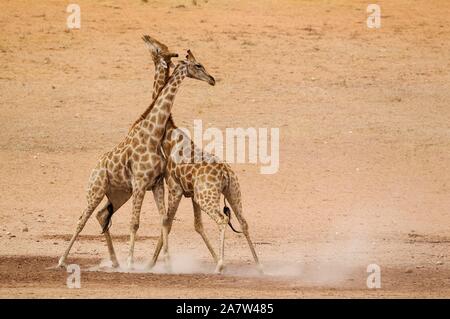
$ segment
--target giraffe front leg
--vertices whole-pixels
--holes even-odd
[[[127,261],[127,266],[130,270],[134,267],[134,250],[136,235],[139,225],[140,213],[143,201],[145,194],[145,188],[138,188],[133,191],[133,206],[132,217],[130,227],[129,253]]]
[[[163,247],[164,241],[164,232],[166,232],[167,244],[167,250],[168,248],[168,234],[170,233],[175,215],[182,197],[182,191],[178,189],[173,189],[173,188],[169,191],[168,202],[168,207],[167,216],[161,215],[162,220],[161,221],[162,227],[161,231],[161,235],[158,241],[152,260],[148,266],[148,268],[152,268],[155,264],[159,256],[160,252]]]
[[[164,180],[160,179],[155,186],[152,191],[153,191],[155,201],[161,218],[161,235],[158,241],[158,247],[157,245],[158,255],[162,246],[164,249],[164,259],[167,272],[171,272],[170,259],[168,248],[168,239],[169,227],[167,219],[167,213],[165,208],[164,199]]]

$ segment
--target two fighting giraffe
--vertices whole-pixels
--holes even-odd
[[[195,230],[199,232],[217,264],[216,272],[221,272],[223,268],[225,228],[229,221],[229,213],[222,214],[220,210],[220,194],[224,194],[236,215],[252,252],[255,262],[260,265],[248,233],[248,226],[242,215],[241,196],[236,176],[227,164],[219,162],[214,156],[207,154],[201,163],[185,162],[179,164],[172,155],[183,141],[191,144],[196,153],[200,152],[185,135],[181,140],[173,138],[179,134],[170,114],[175,96],[182,81],[186,76],[208,82],[211,86],[215,84],[215,80],[195,58],[189,50],[187,59],[179,62],[170,77],[171,58],[178,55],[169,51],[167,46],[148,36],[143,38],[150,50],[155,66],[155,73],[153,91],[153,102],[133,125],[124,141],[101,157],[89,180],[87,197],[88,206],[80,218],[75,232],[64,254],[59,261],[60,266],[64,265],[67,256],[74,242],[93,212],[106,194],[108,203],[96,215],[104,233],[113,267],[119,266],[109,231],[109,226],[112,215],[132,196],[133,200],[133,211],[131,223],[128,263],[128,267],[132,268],[135,238],[139,225],[139,217],[145,190],[152,190],[161,218],[161,234],[150,267],[154,265],[162,248],[166,267],[170,269],[168,249],[168,237],[177,208],[182,196],[192,197],[195,220]],[[220,243],[220,258],[217,257],[204,232],[201,220],[201,211],[208,213],[218,224],[221,232]],[[164,202],[164,175],[169,189],[168,211],[166,212]]]
[[[115,211],[120,208],[131,196],[133,209],[130,230],[130,237],[128,261],[129,268],[133,267],[133,259],[135,238],[139,225],[140,212],[146,190],[152,190],[161,218],[162,230],[166,263],[168,264],[167,236],[168,230],[167,217],[164,202],[164,188],[163,177],[165,166],[165,160],[160,148],[161,142],[165,132],[165,126],[170,114],[177,91],[185,78],[189,77],[207,82],[211,85],[215,84],[214,78],[206,72],[205,68],[199,69],[191,61],[185,60],[178,64],[164,87],[153,101],[143,119],[133,126],[124,140],[109,152],[105,153],[100,159],[96,167],[92,172],[89,180],[87,194],[87,207],[80,217],[76,230],[70,241],[64,254],[59,261],[59,266],[63,266],[73,244],[89,218],[105,196],[109,199],[105,208],[100,211],[99,221],[102,225],[107,242],[111,259],[114,264],[118,264],[114,252],[111,239],[106,222]]]

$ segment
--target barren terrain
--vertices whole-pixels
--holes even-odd
[[[128,1],[77,1],[81,8],[81,30],[66,29],[66,3],[59,1],[0,1],[0,297],[155,297],[162,298],[197,297],[450,297],[450,58],[450,3],[446,1],[377,1],[382,11],[381,29],[367,29],[366,1],[216,1],[212,0]],[[153,272],[114,270],[104,267],[107,250],[96,219],[91,218],[67,261],[80,264],[82,289],[67,289],[65,270],[45,269],[56,264],[85,206],[85,185],[98,157],[121,141],[132,123],[150,103],[154,68],[140,35],[150,34],[181,54],[189,47],[217,81],[215,88],[187,78],[176,99],[172,114],[178,125],[192,128],[194,119],[202,119],[204,127],[280,128],[280,170],[274,175],[261,175],[257,164],[233,164],[242,188],[244,209],[256,247],[267,274],[257,277],[244,237],[228,231],[225,256],[228,267],[223,276],[213,275],[214,265],[199,235],[194,230],[190,199],[182,200],[169,242],[175,273],[166,274],[159,263]],[[148,193],[143,207],[136,251],[140,266],[150,259],[159,233],[159,218],[152,194]],[[115,214],[111,230],[118,255],[125,266],[131,208],[129,202]],[[370,263],[381,266],[382,289],[367,289],[367,267]],[[206,232],[216,246],[219,238],[216,225],[205,215]]]

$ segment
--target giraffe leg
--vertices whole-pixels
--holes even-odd
[[[161,250],[163,246],[164,240],[164,229],[166,227],[167,237],[170,232],[172,227],[173,220],[174,218],[180,202],[183,195],[182,190],[177,188],[173,188],[169,191],[168,200],[168,206],[167,217],[162,215],[162,222],[163,226],[160,238],[159,238],[152,260],[147,268],[151,268],[155,265]]]
[[[217,273],[222,273],[224,268],[224,251],[225,231],[228,224],[229,219],[227,215],[222,214],[220,207],[220,197],[221,193],[218,185],[214,185],[208,184],[202,186],[198,184],[195,188],[194,200],[199,206],[201,210],[205,212],[218,224],[220,232],[219,253],[217,264],[215,271]]]
[[[226,227],[228,223],[228,222],[220,224],[219,223],[220,234],[220,238],[219,255],[219,259],[216,266],[215,273],[220,274],[223,272],[224,266],[224,249],[225,233]]]
[[[193,200],[192,201],[194,213],[194,224],[196,232],[198,232],[201,236],[216,264],[218,262],[218,258],[204,231],[203,225],[202,221],[201,210],[198,204]]]
[[[96,217],[103,231],[107,245],[110,259],[114,268],[119,267],[119,263],[117,259],[113,245],[112,240],[109,229],[109,225],[112,215],[130,198],[131,194],[127,192],[121,191],[115,191],[113,192],[109,192],[106,194],[109,200],[107,204],[97,213]]]
[[[158,242],[158,247],[162,246],[164,251],[164,259],[167,272],[171,272],[170,263],[170,259],[168,249],[168,239],[169,229],[167,213],[165,209],[164,198],[164,180],[160,179],[157,183],[153,189],[154,198],[160,215],[161,221],[161,236]],[[161,241],[162,236],[162,245],[160,245]],[[162,249],[159,247],[159,251]]]
[[[248,225],[242,213],[242,208],[240,192],[236,191],[231,191],[224,194],[231,207],[240,225],[240,227],[246,239],[252,254],[256,265],[257,265],[259,273],[263,275],[263,268],[255,251],[254,246],[250,237],[248,229]]]
[[[63,255],[59,260],[58,267],[65,267],[65,261],[75,241],[82,230],[95,209],[100,203],[104,196],[104,192],[101,192],[95,195],[90,189],[89,191],[88,202],[88,206],[80,217],[75,232],[70,241]]]
[[[115,268],[119,267],[119,263],[116,256],[114,248],[112,243],[112,239],[107,224],[105,226],[105,223],[109,223],[109,215],[111,215],[114,209],[112,203],[108,201],[104,208],[101,209],[96,215],[96,217],[103,230],[104,228],[103,234],[104,234],[108,249],[109,256],[112,263],[113,268]]]
[[[107,245],[110,258],[112,265],[113,268],[118,268],[120,265],[117,258],[113,245],[111,236],[109,230],[106,230],[104,233],[105,238]]]
[[[134,188],[133,193],[133,208],[131,221],[130,228],[129,253],[127,261],[127,265],[129,269],[133,269],[134,259],[134,250],[136,235],[139,225],[140,213],[143,201],[145,194],[145,187],[140,187],[138,188]]]

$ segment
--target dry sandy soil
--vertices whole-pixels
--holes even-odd
[[[367,1],[197,1],[197,6],[191,1],[77,1],[81,8],[81,30],[66,30],[66,5],[58,1],[2,1],[0,13],[0,189],[0,297],[383,297],[450,297],[449,223],[450,219],[450,3],[446,1],[378,1],[382,10],[381,29],[367,29]],[[190,200],[182,200],[170,239],[175,274],[163,274],[160,263],[153,272],[110,271],[99,266],[108,254],[96,220],[91,219],[71,252],[69,262],[82,265],[81,289],[66,288],[66,271],[45,269],[56,264],[85,205],[85,184],[99,156],[122,140],[130,126],[150,102],[154,66],[139,36],[145,33],[153,35],[180,53],[189,47],[219,82],[213,88],[200,81],[186,80],[172,109],[177,125],[192,128],[194,119],[202,119],[204,127],[280,127],[280,170],[274,175],[260,175],[258,165],[232,165],[240,177],[245,211],[256,247],[268,274],[257,277],[244,237],[228,232],[225,257],[229,266],[221,277],[212,273],[214,266],[199,235],[194,230]],[[141,265],[149,259],[159,231],[159,218],[152,196],[148,193],[143,209],[136,253]],[[125,260],[131,208],[129,202],[114,216],[112,230],[119,258]],[[381,267],[382,289],[366,288],[367,266],[374,262]],[[217,226],[204,217],[209,236],[217,246]]]

